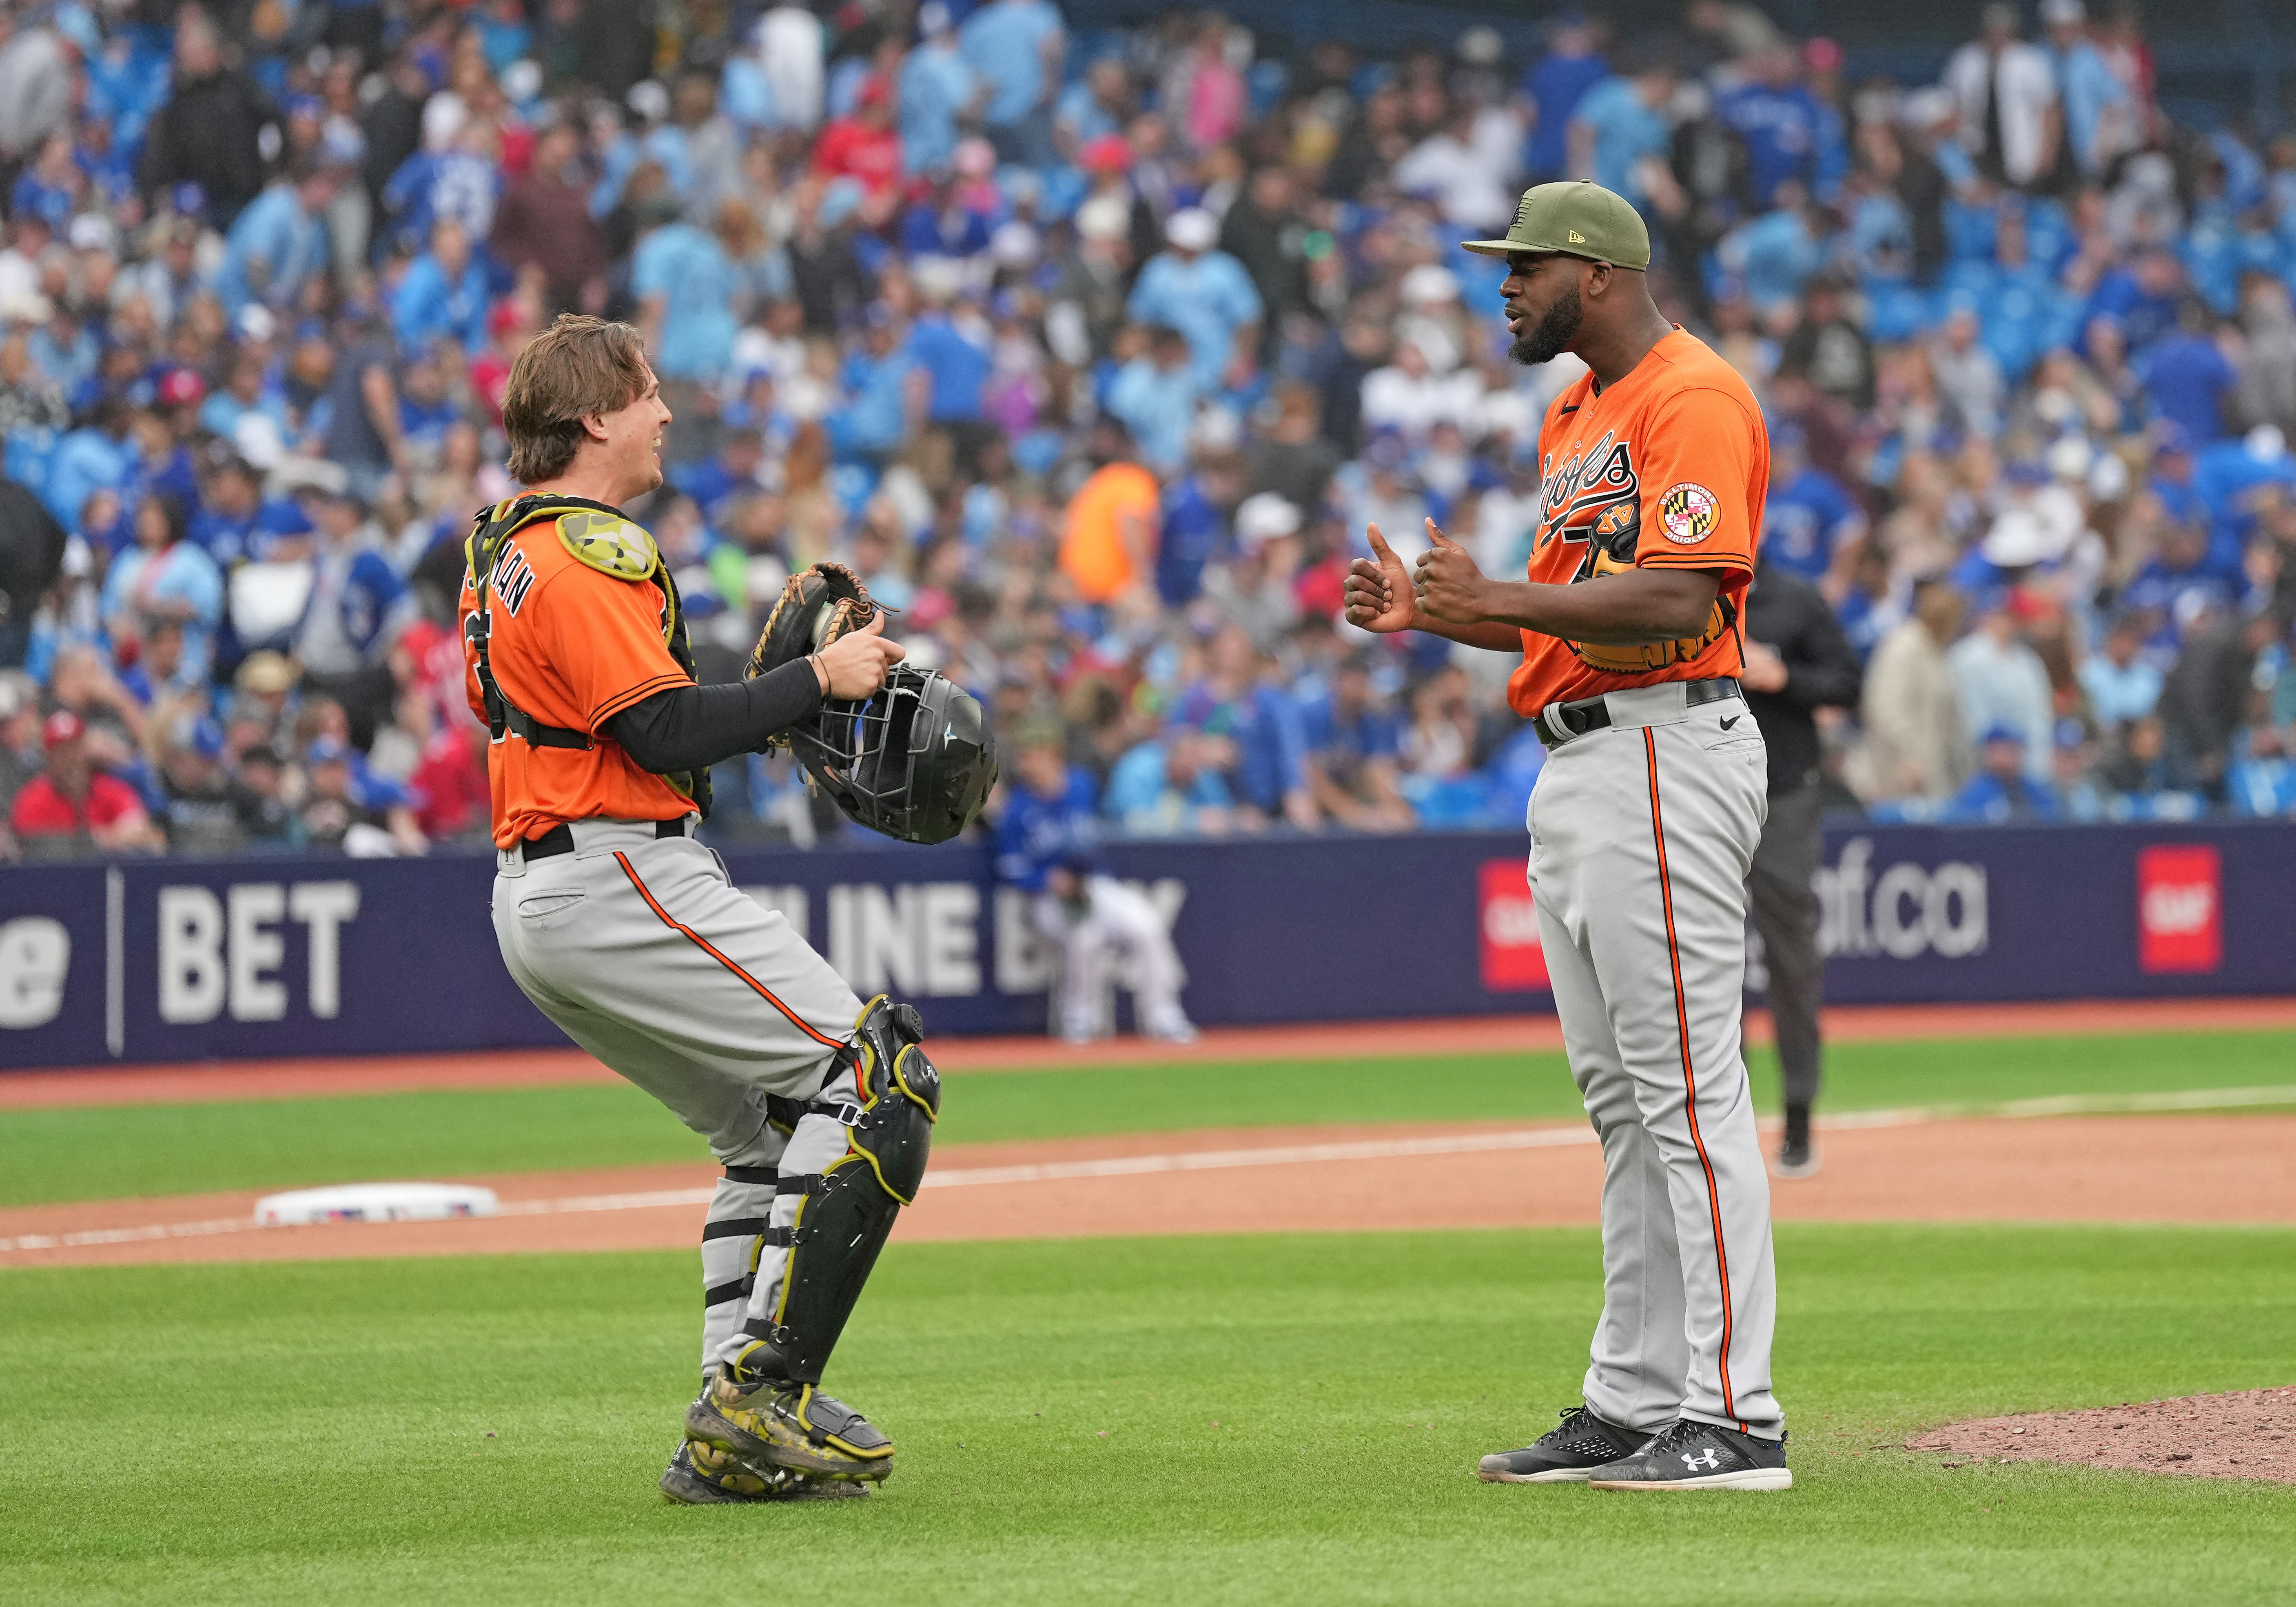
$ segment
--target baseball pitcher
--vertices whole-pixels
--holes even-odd
[[[1376,632],[1417,629],[1520,657],[1509,697],[1551,750],[1529,806],[1530,883],[1572,1072],[1603,1149],[1604,1303],[1578,1405],[1533,1446],[1483,1458],[1480,1476],[1496,1482],[1587,1481],[1609,1491],[1788,1488],[1783,1419],[1769,1379],[1775,1294],[1768,1191],[1740,1046],[1747,879],[1766,814],[1765,742],[1741,694],[1742,607],[1761,524],[1769,455],[1760,409],[1742,379],[1699,340],[1668,323],[1648,293],[1648,233],[1629,202],[1590,183],[1553,183],[1526,192],[1507,237],[1465,246],[1507,261],[1503,291],[1515,360],[1536,365],[1570,350],[1590,369],[1552,403],[1538,441],[1544,490],[1526,578],[1490,579],[1430,521],[1431,549],[1408,571],[1374,527],[1345,585],[1348,619]]]
[[[824,710],[853,709],[909,671],[858,582],[829,565],[791,578],[743,682],[697,685],[676,586],[650,535],[618,509],[661,484],[660,435],[670,416],[632,327],[570,315],[533,341],[516,360],[504,398],[510,472],[527,492],[477,514],[462,598],[470,706],[488,726],[493,837],[499,853],[491,914],[505,964],[526,995],[577,1043],[661,1102],[708,1143],[726,1170],[702,1232],[704,1385],[660,1488],[671,1501],[701,1504],[861,1494],[890,1471],[895,1447],[859,1413],[818,1390],[824,1367],[897,1213],[920,1182],[939,1093],[913,1008],[859,1000],[787,922],[731,886],[722,862],[693,834],[709,808],[709,767],[784,737]]]

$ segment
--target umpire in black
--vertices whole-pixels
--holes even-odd
[[[1792,572],[1761,562],[1746,603],[1742,686],[1768,747],[1768,816],[1749,877],[1750,904],[1768,972],[1767,997],[1783,1070],[1787,1127],[1774,1171],[1784,1179],[1810,1176],[1819,1165],[1810,1137],[1810,1117],[1821,1075],[1818,1016],[1823,980],[1817,941],[1819,913],[1812,881],[1820,857],[1820,748],[1814,711],[1822,707],[1855,707],[1860,697],[1863,668],[1824,598],[1816,587]]]

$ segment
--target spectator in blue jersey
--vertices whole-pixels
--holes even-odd
[[[88,501],[97,491],[126,489],[135,467],[135,456],[130,437],[133,411],[125,400],[109,397],[97,404],[85,425],[62,438],[50,461],[41,499],[67,531],[80,532]]]
[[[293,639],[293,656],[304,670],[304,691],[335,698],[348,718],[352,742],[363,751],[371,745],[375,729],[388,717],[397,687],[387,661],[390,648],[416,613],[414,597],[382,553],[383,532],[340,470],[306,494],[318,537],[313,559],[311,595]]]
[[[219,441],[209,448],[207,471],[200,483],[200,507],[189,522],[188,537],[227,572],[244,561],[266,562],[296,555],[312,527],[295,503],[283,498],[265,498],[259,474],[243,459]]]
[[[921,273],[916,283],[921,304],[906,341],[906,353],[927,379],[930,387],[926,414],[931,423],[943,428],[979,426],[982,418],[982,390],[993,365],[984,344],[988,330],[973,314],[974,331],[960,328],[949,311],[950,288],[933,275]]]
[[[1524,154],[1529,183],[1534,185],[1568,176],[1570,125],[1587,91],[1611,76],[1611,64],[1601,52],[1599,28],[1582,10],[1562,12],[1550,20],[1546,50],[1525,72],[1518,92],[1528,135]]]
[[[204,551],[186,539],[187,520],[180,499],[160,493],[144,498],[132,515],[133,545],[115,556],[106,574],[98,608],[118,652],[130,652],[152,621],[165,619],[181,627],[181,646],[172,680],[182,687],[203,686],[213,670],[213,638],[225,613],[225,587],[222,571]]]
[[[1306,742],[1298,708],[1272,677],[1272,663],[1264,663],[1250,635],[1239,625],[1226,625],[1210,643],[1205,675],[1185,690],[1172,709],[1176,724],[1233,743],[1234,757],[1228,778],[1250,824],[1283,823],[1311,830],[1317,820],[1306,768]]]
[[[2219,344],[2215,318],[2197,299],[2187,299],[2180,309],[2177,326],[2138,357],[2136,367],[2157,417],[2177,427],[2185,439],[2204,446],[2226,436],[2226,403],[2238,387],[2241,374]]]
[[[1339,663],[1326,688],[1300,701],[1309,781],[1316,809],[1340,826],[1365,831],[1407,831],[1414,823],[1413,812],[1397,789],[1398,757],[1401,742],[1401,722],[1389,703],[1378,695],[1367,661],[1353,656]]]
[[[824,420],[830,440],[840,460],[882,462],[898,451],[914,414],[921,414],[929,381],[903,344],[899,319],[890,307],[880,301],[866,309],[865,348],[848,360],[840,375],[840,389],[849,400]]]
[[[929,0],[916,11],[920,42],[903,64],[898,82],[898,119],[905,170],[911,175],[939,173],[950,164],[958,143],[960,120],[975,113],[984,87],[959,49],[947,0]]]
[[[1769,490],[1765,510],[1761,549],[1763,560],[1818,585],[1838,571],[1846,576],[1848,562],[1865,537],[1866,524],[1864,511],[1841,483],[1808,462],[1803,430],[1791,422],[1779,425],[1772,434]]]
[[[1034,168],[1048,168],[1056,158],[1052,135],[1051,103],[1058,86],[1067,40],[1059,10],[1048,0],[990,0],[966,18],[958,32],[958,45],[965,62],[988,88],[980,115],[988,134],[1002,160]]]
[[[1137,110],[1129,72],[1120,57],[1104,56],[1091,62],[1081,78],[1071,83],[1056,99],[1054,114],[1054,136],[1064,156],[1074,162],[1086,145],[1112,135],[1120,135]]]
[[[2197,485],[2192,436],[2179,424],[2166,420],[2153,427],[2154,454],[2146,488],[2159,501],[2169,518],[2176,522],[2204,525],[2211,515]]]
[[[2081,320],[2085,330],[2100,316],[2116,319],[2129,355],[2138,357],[2157,340],[2176,330],[2185,288],[2185,273],[2177,256],[2168,249],[2157,248],[2142,252],[2132,264],[2112,266],[2100,277]]]
[[[2180,642],[2185,624],[2206,611],[2227,610],[2245,581],[2239,569],[2211,562],[2210,545],[2204,529],[2190,524],[2170,524],[2159,531],[2154,550],[2130,578],[2121,594],[2121,606],[2145,618],[2150,644],[2172,648]]]
[[[429,249],[410,265],[392,300],[392,329],[401,351],[423,351],[434,337],[456,341],[467,354],[478,352],[486,343],[486,321],[488,307],[486,274],[472,250],[469,235],[459,223],[442,218],[431,228]]]
[[[1243,489],[1243,463],[1233,452],[1210,452],[1199,456],[1191,471],[1170,483],[1162,498],[1155,576],[1158,591],[1167,608],[1184,609],[1201,594],[1205,566],[1229,548],[1232,519]]]
[[[1791,45],[1781,44],[1756,55],[1749,80],[1720,97],[1716,109],[1721,123],[1740,136],[1747,154],[1751,184],[1759,205],[1766,209],[1775,204],[1779,186],[1792,180],[1813,193],[1820,193],[1820,143],[1833,132],[1833,121],[1797,75],[1798,56]]]
[[[2140,132],[2128,89],[2088,36],[2084,0],[2042,0],[2039,12],[2047,31],[2046,48],[2056,83],[2065,148],[2083,183],[2095,184],[2103,179],[2113,159],[2135,145]]]
[[[2125,613],[2113,621],[2099,650],[2087,658],[2079,668],[2079,681],[2087,700],[2090,717],[2100,729],[2111,730],[2152,713],[2159,701],[2164,682],[2161,668],[2144,654],[2146,633],[2140,619]]]
[[[235,314],[250,301],[258,301],[283,314],[296,307],[309,278],[328,269],[331,247],[324,217],[337,188],[337,175],[330,168],[308,167],[289,174],[269,187],[239,215],[226,239],[224,257],[215,285],[226,312]]]
[[[1586,92],[1572,114],[1568,137],[1568,176],[1589,179],[1644,206],[1650,201],[1637,170],[1644,161],[1667,162],[1671,135],[1670,107],[1678,85],[1672,61],[1654,56],[1628,76],[1611,76]]]
[[[1941,808],[1939,819],[1956,824],[2037,824],[2053,822],[2062,817],[2059,802],[2046,783],[2028,773],[2026,735],[2007,726],[1996,726],[1984,732],[1979,745],[1979,769]]]
[[[733,338],[739,326],[733,305],[738,275],[719,236],[683,218],[675,200],[663,194],[641,203],[648,226],[633,257],[630,287],[639,304],[638,322],[649,333],[649,354],[656,373],[662,379],[701,383],[717,379],[730,360]]]
[[[1187,339],[1196,385],[1202,393],[1212,393],[1252,370],[1264,305],[1246,269],[1233,257],[1215,248],[1220,226],[1210,213],[1194,207],[1175,211],[1166,224],[1165,234],[1169,249],[1151,259],[1142,270],[1128,304],[1128,316],[1136,322],[1172,327]],[[997,4],[1018,4],[1021,0],[997,0]]]
[[[1131,430],[1140,460],[1160,476],[1169,476],[1184,464],[1197,402],[1202,391],[1201,374],[1185,336],[1173,328],[1156,326],[1146,332],[1144,348],[1116,372],[1104,398],[1105,409]]]
[[[1168,725],[1161,732],[1127,749],[1111,768],[1102,806],[1103,815],[1129,836],[1166,837],[1226,834],[1238,824],[1235,801],[1226,775],[1235,761],[1234,742],[1177,725]]]
[[[1127,961],[1143,1035],[1172,1042],[1192,1042],[1198,1035],[1179,1003],[1180,969],[1166,919],[1143,893],[1107,874],[1099,852],[1100,833],[1089,775],[1067,762],[1057,729],[1021,733],[1004,815],[997,828],[996,869],[1000,880],[1029,896],[1031,924],[1058,960],[1048,1013],[1050,1030],[1070,1043],[1086,1043],[1112,1035],[1111,990],[1115,960]]]

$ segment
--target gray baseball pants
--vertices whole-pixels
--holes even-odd
[[[760,1245],[767,1227],[792,1226],[802,1195],[777,1196],[776,1177],[817,1174],[846,1152],[847,1130],[830,1115],[797,1108],[825,1092],[860,1103],[852,1062],[836,1058],[852,1038],[863,1003],[779,913],[767,910],[734,887],[716,853],[689,837],[658,838],[653,823],[597,819],[570,823],[575,852],[529,860],[522,849],[499,852],[492,917],[504,963],[524,993],[582,1048],[660,1101],[708,1144],[726,1170],[705,1220],[701,1246],[705,1300],[702,1372],[742,1349],[743,1323],[774,1314],[788,1250]]]
[[[1775,1288],[1768,1189],[1740,1045],[1748,875],[1766,815],[1765,744],[1747,707],[1735,698],[1690,708],[1675,684],[1609,694],[1611,726],[1570,740],[1550,753],[1529,801],[1530,881],[1571,1071],[1604,1152],[1602,1226],[1605,1300],[1583,1387],[1587,1405],[1607,1421],[1648,1431],[1683,1416],[1775,1439],[1784,1430],[1770,1380]]]

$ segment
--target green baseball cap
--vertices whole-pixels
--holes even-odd
[[[1649,236],[1644,220],[1628,200],[1590,181],[1562,181],[1538,185],[1523,193],[1514,221],[1505,238],[1462,242],[1467,251],[1499,257],[1513,253],[1562,253],[1636,270],[1647,269],[1651,258]]]

